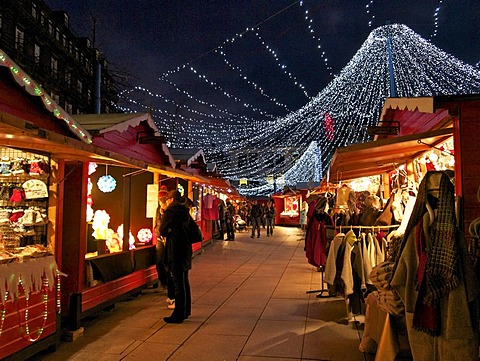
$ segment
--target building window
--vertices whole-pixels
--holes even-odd
[[[54,102],[56,102],[58,104],[60,99],[59,95],[58,95],[54,93],[52,91],[50,95]]]
[[[78,80],[77,83],[77,91],[80,93],[82,93],[82,88],[83,86],[82,81]]]
[[[53,26],[51,21],[49,19],[48,22],[48,32],[51,34],[53,34]]]
[[[35,3],[32,3],[32,5],[31,14],[34,19],[37,19],[37,7]]]
[[[19,51],[23,51],[24,41],[24,31],[23,31],[17,27],[16,26],[15,37],[15,49]]]
[[[62,35],[62,43],[65,48],[67,47],[67,40],[66,35]]]
[[[69,17],[68,13],[64,12],[63,14],[64,18],[64,23],[65,27],[69,28]]]
[[[45,15],[43,11],[40,11],[40,24],[43,25],[45,24]]]
[[[0,14],[0,28],[2,28],[3,22],[2,14]]]
[[[58,60],[56,58],[52,57],[51,60],[51,71],[52,77],[56,79],[58,74]]]
[[[40,46],[38,44],[34,44],[34,60],[35,64],[39,64],[40,62]]]
[[[71,104],[67,102],[65,102],[65,111],[66,109],[67,113],[72,114],[73,110],[73,108],[72,104]]]
[[[65,70],[65,82],[69,85],[71,84],[72,76],[71,72],[69,70]]]
[[[59,28],[55,28],[55,39],[58,41],[60,41],[60,30]]]

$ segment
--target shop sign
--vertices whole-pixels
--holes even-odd
[[[367,131],[369,135],[398,135],[400,131],[400,122],[396,121],[386,121],[384,122],[379,122],[379,126],[371,126],[367,128]],[[384,124],[386,125],[381,125]]]
[[[155,218],[158,205],[158,193],[159,189],[158,184],[148,184],[147,187],[146,211],[146,217],[149,218]]]

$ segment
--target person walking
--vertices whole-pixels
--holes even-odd
[[[234,207],[231,202],[227,199],[226,204],[224,211],[224,217],[226,229],[227,237],[226,241],[234,241],[235,237],[234,232],[234,219],[235,211]]]
[[[265,216],[267,232],[267,237],[273,235],[273,230],[275,221],[276,211],[273,200],[269,200],[265,208]]]
[[[173,309],[175,300],[175,290],[171,273],[167,268],[165,264],[165,238],[160,235],[160,226],[163,215],[167,207],[167,197],[168,191],[162,188],[159,192],[159,204],[157,208],[155,222],[155,233],[157,237],[156,250],[156,267],[157,275],[161,285],[165,285],[167,289],[167,297],[166,301],[168,309]]]
[[[175,308],[170,317],[164,317],[164,321],[168,323],[181,323],[191,315],[191,297],[189,279],[188,273],[191,268],[192,261],[192,247],[188,238],[187,222],[190,215],[184,199],[177,190],[168,192],[167,201],[167,207],[162,218],[159,231],[161,236],[166,237],[165,250],[165,264],[172,275],[175,291]]]
[[[262,228],[265,228],[266,226],[266,204],[264,203],[260,205],[262,212],[262,217],[261,215],[260,220]]]
[[[260,236],[260,220],[263,214],[262,215],[262,210],[261,206],[257,203],[257,199],[252,202],[252,206],[250,214],[251,214],[252,228],[251,238],[254,238],[255,230],[257,233],[257,238],[261,237]]]
[[[308,207],[308,203],[305,201],[303,201],[302,206],[302,208],[300,212],[299,223],[304,234],[306,232],[307,220]]]

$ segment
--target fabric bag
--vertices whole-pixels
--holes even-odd
[[[202,242],[204,238],[202,232],[200,228],[193,218],[189,215],[186,227],[187,230],[188,240],[191,244]]]

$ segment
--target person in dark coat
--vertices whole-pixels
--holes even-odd
[[[260,236],[260,220],[263,215],[263,212],[261,206],[256,202],[258,201],[254,200],[252,206],[250,214],[251,215],[252,225],[252,229],[251,238],[254,238],[255,231],[257,234],[257,238],[261,237]]]
[[[234,207],[231,202],[228,199],[226,202],[226,206],[224,212],[224,217],[226,229],[227,237],[227,241],[234,241],[235,237],[234,232],[234,219],[235,211]]]
[[[264,214],[266,222],[267,230],[267,237],[273,235],[273,230],[275,222],[276,211],[274,203],[272,200],[269,200],[265,208]]]
[[[187,221],[190,216],[189,211],[185,204],[185,200],[178,191],[169,191],[167,198],[167,207],[162,218],[159,231],[161,236],[166,237],[164,263],[172,275],[175,289],[175,308],[171,316],[163,318],[166,323],[181,323],[191,315],[191,297],[188,273],[191,268],[192,252],[192,247],[188,239],[188,235],[186,227]]]
[[[155,232],[157,237],[156,250],[156,265],[157,275],[159,280],[162,285],[166,285],[167,291],[167,297],[166,301],[169,308],[174,308],[175,296],[175,290],[172,277],[170,272],[165,265],[164,259],[165,251],[165,239],[160,234],[160,228],[161,222],[164,212],[168,205],[166,204],[168,191],[164,191],[164,194],[159,192],[159,205],[156,212],[155,225]]]

